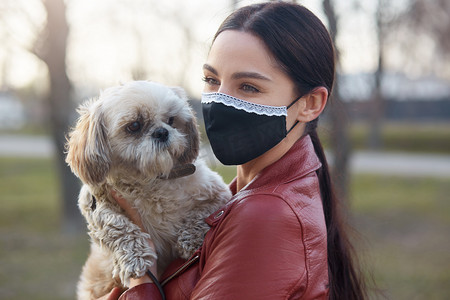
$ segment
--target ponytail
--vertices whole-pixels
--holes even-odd
[[[310,135],[314,148],[316,154],[323,166],[316,171],[319,181],[321,195],[327,230],[327,247],[330,291],[329,300],[341,299],[350,300],[359,300],[366,299],[367,296],[361,272],[357,266],[356,255],[355,251],[350,242],[347,232],[346,226],[342,217],[341,204],[334,193],[329,170],[325,154],[317,133],[317,129],[318,118],[306,124],[305,134]]]

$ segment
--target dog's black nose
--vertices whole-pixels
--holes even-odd
[[[153,132],[152,137],[162,142],[166,142],[168,139],[168,137],[169,133],[167,129],[162,127],[159,127]]]

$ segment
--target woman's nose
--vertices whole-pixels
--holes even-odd
[[[219,87],[217,91],[217,92],[225,94],[232,96],[233,96],[232,94],[232,90],[228,87],[222,83]]]

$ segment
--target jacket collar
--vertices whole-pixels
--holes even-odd
[[[286,154],[279,159],[279,160],[263,169],[252,181],[239,192],[241,194],[262,187],[266,188],[295,180],[319,169],[322,164],[315,153],[312,141],[308,134],[297,141]],[[234,196],[236,193],[236,177],[230,184],[230,188]]]

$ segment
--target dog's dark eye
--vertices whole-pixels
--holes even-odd
[[[174,119],[174,117],[170,117],[168,120],[167,124],[171,126],[173,125],[175,117]]]
[[[141,127],[141,126],[140,122],[136,121],[127,126],[127,130],[132,133],[136,133],[136,132],[140,131]]]

